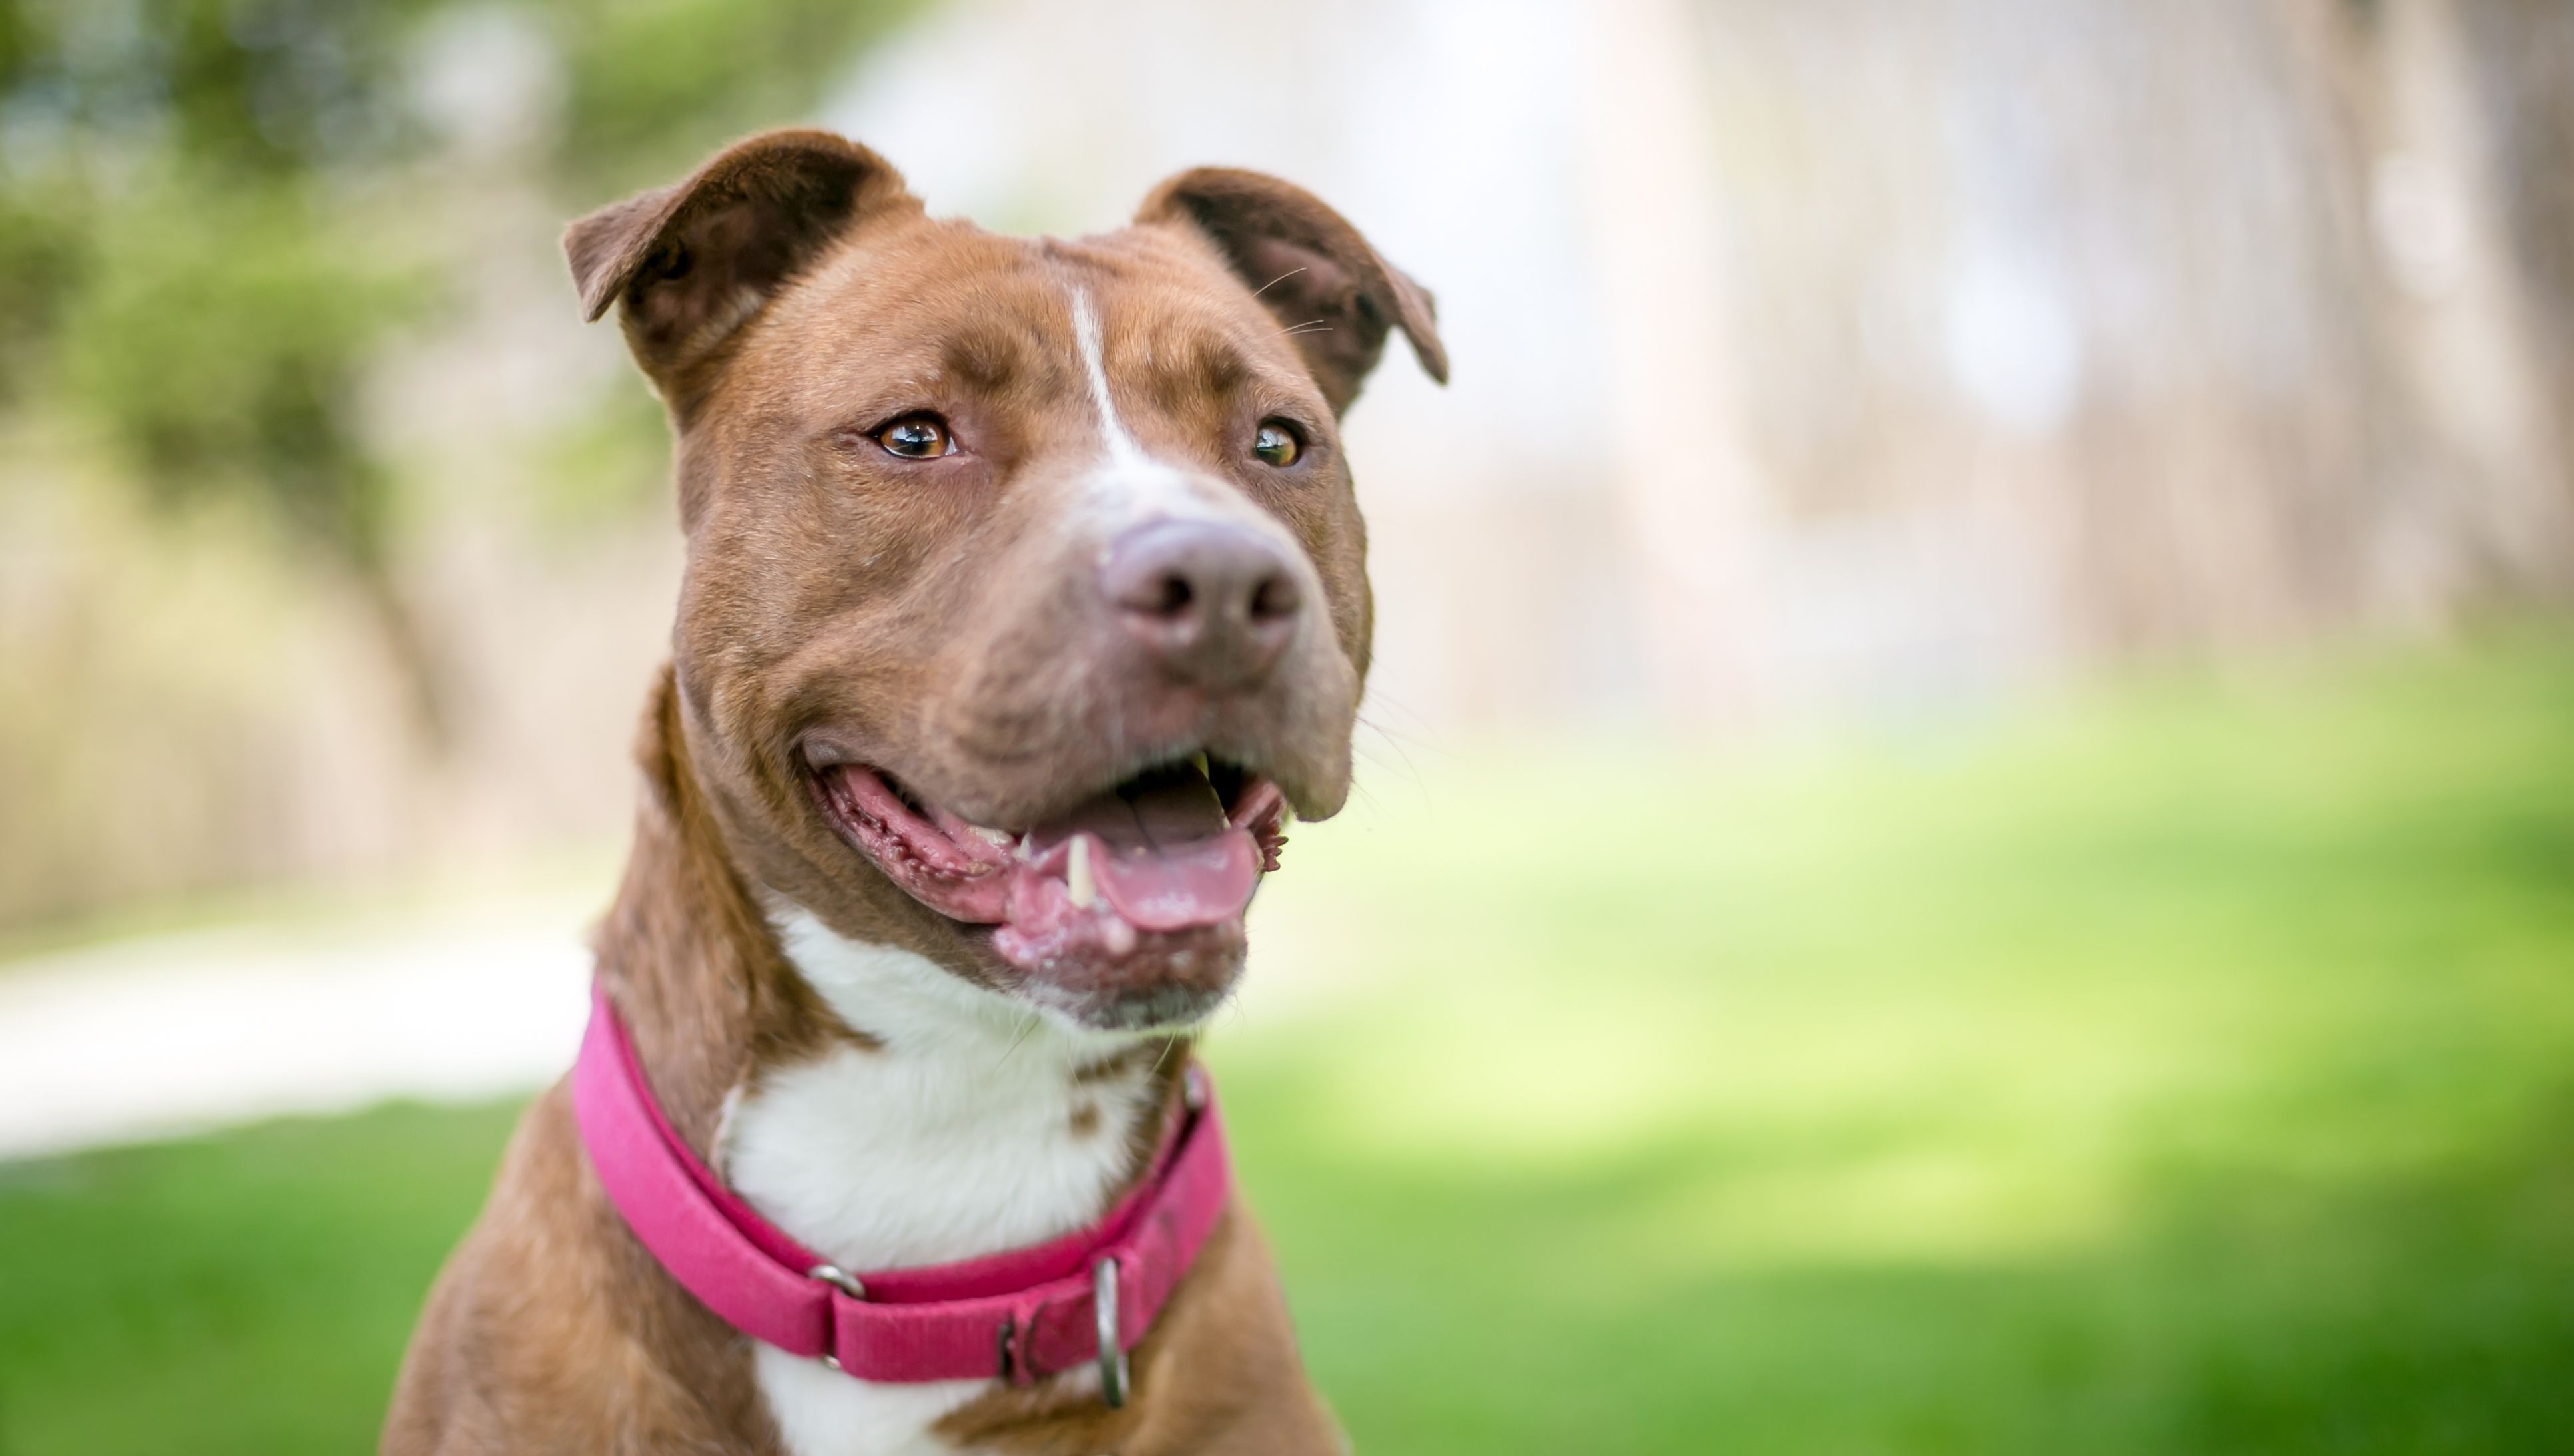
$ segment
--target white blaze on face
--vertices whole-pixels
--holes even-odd
[[[1126,464],[1144,461],[1143,455],[1118,418],[1106,376],[1098,319],[1087,291],[1078,287],[1071,289],[1075,340],[1090,388],[1093,403],[1098,412],[1111,464]]]
[[[1070,289],[1074,339],[1104,441],[1105,459],[1086,479],[1088,503],[1104,520],[1103,540],[1128,525],[1156,519],[1243,519],[1250,507],[1238,495],[1148,456],[1128,431],[1117,413],[1105,366],[1099,319],[1087,290],[1075,285]]]

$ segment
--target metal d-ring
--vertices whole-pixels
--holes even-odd
[[[1109,1409],[1122,1408],[1128,1394],[1130,1369],[1127,1356],[1120,1346],[1118,1324],[1119,1270],[1115,1256],[1103,1256],[1094,1263],[1093,1274],[1098,1368],[1103,1401]]]
[[[857,1299],[863,1300],[867,1298],[866,1290],[858,1279],[835,1264],[825,1262],[816,1264],[807,1271],[807,1277],[826,1283]]]

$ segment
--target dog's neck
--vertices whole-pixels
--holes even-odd
[[[805,1060],[760,1068],[733,1091],[715,1138],[715,1164],[728,1183],[765,1214],[837,1263],[858,1270],[949,1261],[1040,1242],[1096,1219],[1149,1159],[1180,1054],[1167,1044],[1083,1034],[958,980],[914,953],[839,937],[805,910],[788,907],[775,917],[786,960],[844,1022],[864,1029],[871,1045],[844,1045]]]
[[[647,788],[626,877],[600,938],[600,963],[627,1017],[651,1088],[673,1127],[749,1202],[784,1231],[844,1267],[859,1270],[969,1258],[1047,1239],[1097,1218],[1141,1171],[1173,1105],[1186,1048],[1166,1040],[1083,1032],[958,978],[912,952],[836,932],[807,910],[747,884],[729,857],[688,763],[666,674],[647,714],[642,752]]]

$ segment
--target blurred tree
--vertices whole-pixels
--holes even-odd
[[[2368,415],[2381,494],[2413,493],[2416,512],[2436,512],[2461,563],[2451,569],[2454,601],[2562,600],[2574,587],[2574,437],[2566,434],[2563,328],[2570,263],[2562,177],[2574,108],[2549,85],[2574,73],[2574,9],[2560,0],[2294,0],[2283,7],[2296,90],[2316,97],[2341,233],[2366,257],[2344,292],[2359,313],[2370,365]]]
[[[445,743],[449,720],[437,659],[395,583],[391,474],[357,429],[354,397],[379,331],[403,314],[417,282],[373,261],[299,187],[243,185],[224,191],[178,179],[130,194],[94,222],[84,285],[62,316],[58,348],[69,392],[109,426],[153,504],[172,508],[218,494],[247,497],[351,581],[413,694],[416,717],[433,747]]]
[[[254,504],[355,587],[410,689],[424,742],[442,748],[451,716],[429,636],[399,590],[396,475],[366,436],[357,403],[369,366],[390,333],[434,298],[435,270],[404,255],[391,183],[436,156],[404,80],[424,23],[464,0],[0,0],[0,404],[54,392],[100,426],[154,506],[172,508],[217,495]],[[899,0],[571,0],[556,4],[470,2],[529,14],[555,39],[570,83],[564,125],[542,162],[577,208],[665,171],[735,129],[799,117],[856,49],[911,8]]]
[[[2504,186],[2511,235],[2539,321],[2534,333],[2549,368],[2552,412],[2561,430],[2574,429],[2574,5],[2561,0],[2461,0],[2459,10],[2475,69],[2476,89],[2488,108],[2488,162]],[[2568,439],[2561,487],[2574,500],[2574,439]]]

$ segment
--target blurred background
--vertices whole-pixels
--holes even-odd
[[[426,1282],[478,1204],[518,1103],[568,1062],[635,788],[626,745],[665,636],[678,565],[658,413],[612,328],[582,327],[555,243],[561,224],[766,124],[830,125],[887,154],[936,212],[1059,235],[1114,228],[1159,176],[1204,161],[1270,169],[1319,191],[1436,293],[1457,378],[1434,388],[1395,350],[1348,421],[1380,610],[1357,802],[1307,829],[1256,911],[1251,989],[1210,1040],[1316,1375],[1364,1451],[2524,1451],[2574,1448],[2574,13],[2554,0],[1322,0],[1287,6],[1149,0],[0,0],[0,1453],[366,1449]]]

